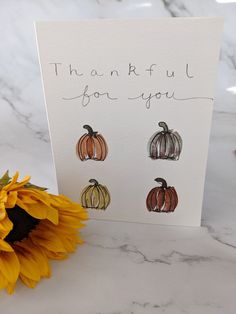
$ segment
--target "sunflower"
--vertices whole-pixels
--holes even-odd
[[[53,195],[46,192],[46,189],[31,184],[29,175],[20,182],[17,181],[19,175],[18,171],[11,179],[7,171],[0,180],[0,289],[6,289],[8,293],[13,293],[17,280],[20,279],[27,287],[34,288],[41,278],[46,277],[50,277],[51,273],[49,263],[49,259],[61,260],[67,257],[69,253],[73,252],[78,244],[83,242],[78,233],[78,230],[85,225],[81,222],[88,218],[87,212],[78,204],[73,202],[68,198],[62,195]]]

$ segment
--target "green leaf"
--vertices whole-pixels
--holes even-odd
[[[43,191],[47,190],[47,188],[46,187],[42,187],[32,184],[29,182],[25,184],[24,187],[24,188],[28,188],[35,189]]]
[[[0,178],[0,186],[1,188],[8,184],[11,180],[11,177],[9,175],[9,170],[7,170],[4,175]]]

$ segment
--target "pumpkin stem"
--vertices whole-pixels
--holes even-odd
[[[164,122],[159,122],[158,125],[164,129],[164,132],[168,132],[169,130],[167,124]]]
[[[91,179],[88,181],[96,186],[99,185],[98,181],[95,179]]]
[[[167,182],[162,178],[157,178],[153,181],[156,181],[158,183],[162,183],[162,186],[160,187],[165,188],[167,188]]]
[[[93,131],[92,127],[91,127],[88,125],[84,125],[83,128],[87,130],[89,135],[92,136],[97,134],[97,132]]]

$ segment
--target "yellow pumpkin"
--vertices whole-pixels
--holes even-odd
[[[106,186],[99,184],[97,180],[93,179],[88,180],[91,184],[84,188],[81,195],[81,202],[82,206],[86,208],[90,208],[104,210],[107,208],[110,203],[111,198],[108,190]]]

